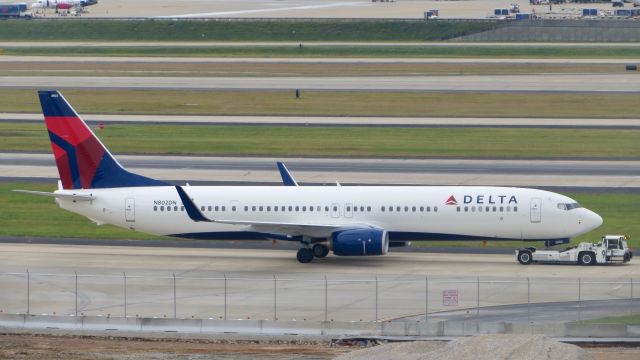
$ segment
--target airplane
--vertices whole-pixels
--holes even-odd
[[[61,10],[80,9],[97,4],[99,0],[39,0],[31,5],[31,10],[46,9],[53,9],[57,12]]]
[[[85,216],[97,224],[112,224],[120,227],[152,234],[191,239],[226,240],[275,240],[294,241],[300,244],[296,257],[299,262],[307,263],[332,253],[339,256],[386,255],[390,247],[405,246],[412,240],[523,240],[544,241],[548,244],[565,243],[571,238],[593,230],[602,224],[602,218],[566,196],[552,192],[528,188],[477,186],[296,186],[289,182],[289,186],[205,186],[175,185],[130,172],[120,164],[58,91],[46,90],[38,93],[59,175],[58,190],[51,192],[15,190],[31,194],[53,197],[61,208]]]

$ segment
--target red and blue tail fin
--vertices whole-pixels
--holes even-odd
[[[166,186],[166,183],[129,172],[120,165],[65,99],[58,91],[38,91],[39,97],[61,181],[64,189],[80,189],[155,186]]]

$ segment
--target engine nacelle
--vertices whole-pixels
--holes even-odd
[[[335,255],[345,256],[385,255],[388,251],[389,247],[389,241],[388,234],[385,230],[377,229],[360,228],[358,229],[350,229],[337,231],[332,234],[332,250]]]

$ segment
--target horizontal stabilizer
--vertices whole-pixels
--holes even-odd
[[[72,200],[77,201],[90,201],[95,200],[95,196],[86,194],[64,193],[59,192],[57,193],[45,192],[25,190],[12,190],[15,192],[24,193],[34,195],[52,197],[56,198]]]

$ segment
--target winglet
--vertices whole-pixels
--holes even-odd
[[[191,219],[196,222],[211,222],[211,220],[207,218],[203,215],[195,204],[190,198],[186,192],[179,186],[175,186],[176,189],[180,197],[183,204],[188,215]]]
[[[281,175],[283,183],[286,186],[299,186],[298,184],[291,174],[288,170],[283,162],[277,162],[277,165]]]

